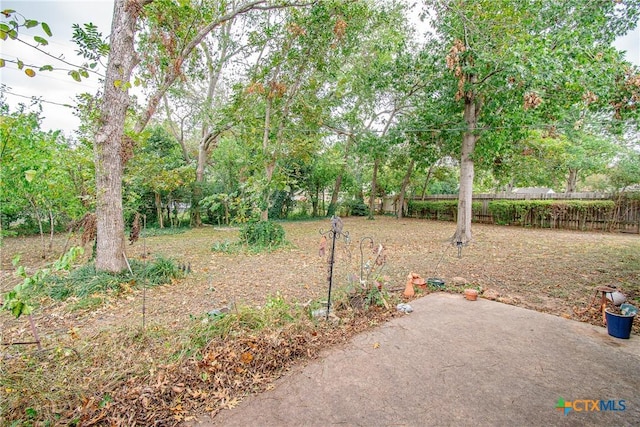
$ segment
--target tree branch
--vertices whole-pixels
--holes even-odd
[[[38,51],[43,54],[72,67],[85,70],[88,72],[92,73],[104,78],[104,75],[88,67],[83,66],[79,66],[65,60],[60,57],[57,57],[38,47],[38,45],[33,45],[17,37],[16,40]]]
[[[494,75],[505,70],[505,68],[498,68],[488,74],[480,80],[476,82],[475,82],[472,84],[480,85]]]
[[[296,6],[311,5],[313,2],[305,3],[286,3],[281,5],[265,6],[259,6],[268,0],[255,0],[244,4],[208,24],[199,31],[180,53],[178,59],[183,60],[187,58],[206,36],[216,28],[226,22],[233,19],[238,16],[251,10],[266,10],[281,9]],[[179,67],[166,76],[164,83],[150,98],[146,110],[137,122],[134,130],[137,134],[144,129],[155,112],[162,96],[171,86],[179,76]]]

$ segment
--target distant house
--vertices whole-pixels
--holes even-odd
[[[525,187],[523,188],[517,188],[513,190],[513,193],[522,194],[555,194],[555,191],[553,189],[544,187]]]

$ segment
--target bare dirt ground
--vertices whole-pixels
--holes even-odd
[[[594,309],[580,316],[579,311],[589,306],[597,285],[616,285],[637,305],[640,300],[640,235],[616,234],[474,225],[474,242],[463,250],[459,259],[458,250],[447,242],[454,230],[454,223],[384,217],[377,217],[374,221],[358,218],[344,218],[344,230],[349,232],[350,244],[341,241],[336,245],[335,286],[346,287],[348,275],[360,274],[360,240],[367,236],[384,245],[388,261],[382,272],[389,288],[403,288],[406,275],[413,271],[425,278],[439,277],[449,284],[462,278],[468,284],[498,291],[500,301],[564,317],[602,325]],[[184,320],[230,304],[258,306],[277,293],[289,300],[303,302],[327,298],[327,262],[318,253],[321,229],[328,230],[329,220],[283,223],[291,247],[269,253],[254,254],[244,253],[227,254],[211,251],[213,243],[237,239],[237,229],[207,227],[178,234],[145,238],[126,248],[129,258],[142,258],[145,248],[150,257],[162,254],[190,267],[191,273],[180,281],[146,291],[146,322],[177,326]],[[36,323],[43,334],[67,333],[71,328],[95,330],[142,322],[142,292],[137,290],[89,310],[67,310],[64,304],[47,302],[34,313]],[[5,238],[2,247],[2,292],[10,289],[15,282],[11,258],[20,253],[23,266],[35,267],[43,263],[39,256],[39,238]],[[31,339],[26,319],[13,320],[7,312],[0,317],[4,342]],[[56,237],[52,254],[60,255],[68,236]],[[364,260],[371,259],[371,252],[365,243]],[[637,321],[634,331],[639,332]]]

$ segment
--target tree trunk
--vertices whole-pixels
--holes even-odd
[[[433,173],[436,164],[433,164],[429,167],[428,172],[422,189],[421,196],[421,200],[425,201],[427,187]]]
[[[269,98],[266,103],[266,107],[263,131],[262,149],[262,153],[264,157],[265,165],[265,180],[262,197],[262,202],[260,220],[263,221],[268,221],[269,195],[269,191],[270,183],[275,165],[273,163],[268,152],[269,142],[269,138],[271,130],[271,122],[272,106],[273,102],[271,98]]]
[[[326,212],[327,216],[333,216],[335,213],[340,190],[349,154],[351,143],[352,141],[351,136],[348,136],[345,146],[344,162],[341,168],[340,172],[336,178],[332,195],[329,205]],[[323,195],[323,204],[324,202],[324,193]]]
[[[208,150],[206,149],[205,136],[203,136],[203,139],[200,143],[198,149],[198,154],[196,172],[196,179],[193,192],[193,197],[191,209],[191,226],[198,227],[202,226],[201,212],[199,204],[202,197],[202,185],[204,182],[204,175],[206,163],[208,156]]]
[[[408,164],[407,170],[402,182],[398,202],[397,214],[397,218],[399,219],[403,218],[405,197],[406,192],[412,173],[415,162],[414,159],[410,159],[409,166]]]
[[[50,232],[50,235],[48,247],[50,252],[52,252],[53,247],[54,233],[54,228],[55,224],[54,217],[52,209],[49,209]]]
[[[327,208],[327,216],[331,216],[335,215],[340,190],[343,177],[343,172],[342,170],[336,178],[329,205]]]
[[[567,180],[566,191],[564,192],[568,194],[576,192],[577,187],[578,169],[572,168],[569,169],[569,174]]]
[[[159,228],[164,228],[163,213],[162,205],[161,200],[160,194],[158,192],[154,192],[155,203],[157,219]]]
[[[263,199],[262,203],[264,203],[261,213],[260,220],[263,221],[268,221],[269,218],[268,215],[270,200],[270,184],[272,180],[276,164],[274,159],[265,167],[265,174],[266,182],[264,191],[263,195]]]
[[[380,158],[375,158],[374,162],[373,173],[372,171],[371,191],[369,201],[369,212],[368,219],[374,219],[375,207],[375,201],[377,190],[377,175],[379,167],[380,162]]]
[[[320,190],[319,192],[319,187],[316,187],[314,191],[310,193],[311,202],[312,206],[312,217],[316,217],[318,216],[319,196]]]
[[[46,247],[43,228],[42,223],[42,218],[40,214],[39,210],[32,197],[29,197],[28,199],[34,211],[34,213],[38,222],[40,238],[41,240],[41,250],[42,248],[41,258],[44,259],[46,258]]]
[[[191,208],[191,225],[197,227],[202,227],[201,211],[199,203],[202,197],[202,187],[206,165],[212,143],[215,143],[218,134],[213,134],[211,130],[212,123],[207,119],[202,123],[201,140],[198,146],[198,151],[196,171],[196,181],[194,189],[194,202]],[[222,56],[226,56],[226,52],[228,44],[225,41],[221,54],[221,58],[216,67],[214,65],[214,61],[205,42],[202,50],[205,55],[209,78],[207,94],[205,101],[205,108],[210,109],[213,103],[213,98],[221,72],[223,64]],[[230,22],[225,27],[225,33],[230,30]]]
[[[130,102],[128,92],[129,83],[132,71],[136,64],[136,55],[134,49],[134,39],[137,19],[146,1],[116,0],[114,6],[109,57],[106,73],[104,92],[100,107],[100,125],[95,136],[94,145],[94,156],[96,180],[96,211],[97,229],[95,270],[118,273],[126,269],[126,262],[124,257],[125,243],[122,197],[122,177],[124,160],[121,156],[124,134],[126,112]]]
[[[478,109],[473,94],[469,94],[465,96],[464,115],[464,119],[467,125],[467,129],[463,136],[460,172],[460,186],[458,204],[457,229],[452,239],[452,243],[466,245],[472,240],[471,226],[472,212],[472,197],[474,173],[474,165],[473,154],[478,137],[475,133],[477,123]]]

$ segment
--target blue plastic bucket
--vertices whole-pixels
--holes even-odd
[[[613,313],[606,311],[606,318],[607,328],[608,334],[614,337],[624,339],[629,339],[630,337],[633,321],[635,316],[624,316]]]

